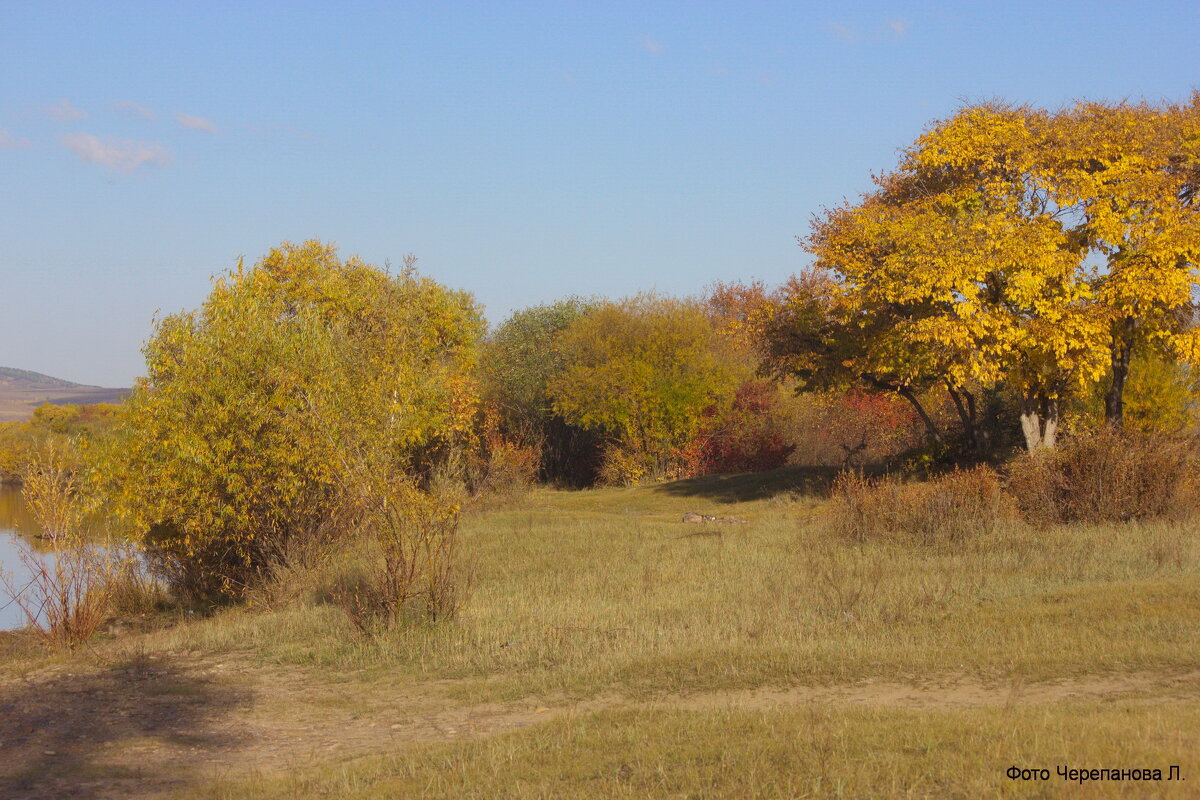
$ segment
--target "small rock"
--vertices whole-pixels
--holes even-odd
[[[682,516],[681,522],[688,523],[706,523],[729,524],[748,524],[749,520],[735,517],[718,517],[710,515],[705,515],[694,512],[688,512]]]

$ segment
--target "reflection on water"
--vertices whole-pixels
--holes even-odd
[[[31,537],[38,534],[40,530],[22,499],[21,491],[18,487],[9,485],[0,485],[0,532],[7,533],[19,532],[27,537]]]
[[[38,546],[39,540],[35,538],[40,531],[22,500],[20,489],[0,484],[0,573],[16,587],[20,589],[28,580],[28,572],[19,559],[19,547]],[[6,592],[0,590],[0,631],[23,626],[26,622],[23,613]]]

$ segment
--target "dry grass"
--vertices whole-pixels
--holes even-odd
[[[394,755],[344,764],[332,754],[297,772],[200,786],[187,797],[574,797],[717,796],[914,797],[1071,796],[1071,786],[1013,784],[1000,775],[1010,764],[1095,766],[1179,763],[1198,748],[1195,693],[1168,702],[1160,695],[1101,704],[1070,701],[1033,707],[1019,701],[1020,688],[1082,676],[1193,673],[1200,644],[1200,539],[1190,526],[1167,522],[1035,528],[1004,520],[953,538],[953,546],[924,546],[908,534],[850,538],[830,534],[828,500],[795,491],[783,502],[738,483],[755,501],[720,503],[733,481],[725,478],[655,487],[568,492],[534,490],[521,505],[463,516],[459,551],[473,563],[473,589],[454,619],[399,625],[370,638],[354,636],[344,613],[328,599],[328,586],[361,568],[360,555],[321,566],[286,602],[267,609],[232,609],[167,630],[96,644],[101,654],[136,646],[149,655],[188,652],[258,669],[301,670],[313,687],[333,688],[346,713],[369,716],[380,688],[435,686],[454,704],[558,703],[617,695],[662,707],[578,713],[518,732],[463,742],[378,746]],[[927,685],[965,678],[987,686],[1014,687],[1012,708],[921,709],[803,706],[774,709],[680,709],[670,697],[775,687],[842,686],[864,681]],[[699,527],[678,522],[685,510],[748,518],[751,525]],[[0,656],[0,672],[29,669],[29,656]]]
[[[184,797],[234,800],[285,798],[375,799],[403,797],[483,799],[502,798],[917,798],[1194,797],[1195,763],[1189,756],[1200,749],[1200,712],[1194,704],[1177,707],[1120,702],[959,711],[850,708],[815,703],[795,708],[747,711],[734,708],[699,711],[650,710],[581,714],[515,733],[452,743],[400,747],[392,756],[308,768],[265,778],[222,782]],[[1190,781],[1158,784],[1096,783],[1082,788],[1057,776],[1056,766],[1145,765],[1166,771],[1170,764],[1179,764]],[[1031,782],[1009,780],[1003,772],[1013,765],[1048,769],[1052,780]]]
[[[314,590],[300,603],[268,614],[236,610],[160,635],[155,648],[207,651],[250,651],[263,662],[408,676],[412,680],[459,678],[456,691],[472,700],[504,699],[540,693],[586,696],[612,689],[640,692],[711,689],[964,673],[999,680],[1016,674],[1034,680],[1101,671],[1190,668],[1200,636],[1200,581],[1196,581],[1200,542],[1189,527],[1170,524],[1094,526],[1035,531],[1014,522],[946,547],[914,547],[909,541],[883,538],[860,543],[829,535],[820,500],[775,506],[767,499],[708,510],[702,497],[681,497],[649,488],[573,492],[534,491],[527,506],[463,517],[461,550],[474,564],[473,590],[457,616],[444,624],[400,626],[368,642],[349,635],[345,616]],[[699,509],[748,517],[751,525],[710,528],[704,537],[677,522],[682,511]],[[356,564],[343,562],[335,570],[352,574]]]
[[[1200,452],[1194,440],[1135,434],[1120,434],[1107,428],[1089,435],[1069,438],[1054,450],[1020,458],[1011,465],[1008,488],[1026,519],[1035,524],[1046,525],[1076,522],[1096,523],[1161,518],[1187,519],[1200,510]]]
[[[1011,518],[1010,506],[995,472],[985,466],[966,470],[958,470],[925,482],[906,483],[894,477],[872,479],[855,472],[845,472],[835,481],[830,512],[830,529],[840,535],[858,542],[879,538],[897,538],[924,545],[953,543],[993,533],[1002,523]]]

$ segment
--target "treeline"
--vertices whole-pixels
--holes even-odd
[[[1177,433],[1193,425],[1197,384],[1196,286],[1200,249],[1200,101],[1200,94],[1185,104],[1084,103],[1059,111],[995,104],[976,105],[934,125],[902,154],[895,170],[875,176],[876,189],[860,200],[822,212],[801,244],[814,256],[814,267],[774,289],[756,283],[720,285],[696,302],[646,296],[620,302],[566,302],[516,314],[490,338],[489,398],[503,411],[506,432],[520,440],[541,440],[543,476],[569,478],[562,454],[596,448],[596,477],[609,482],[775,466],[790,458],[813,463],[812,434],[785,423],[803,415],[790,398],[796,392],[819,393],[837,409],[832,418],[891,442],[870,456],[895,455],[912,445],[912,424],[918,424],[932,453],[990,459],[1019,442],[1031,451],[1054,447],[1060,432],[1097,426]],[[848,461],[871,446],[866,435],[836,442]],[[895,403],[905,403],[911,415],[897,414]]]
[[[825,211],[802,240],[815,265],[776,288],[757,283],[720,284],[698,299],[646,294],[620,300],[572,298],[519,311],[489,332],[474,298],[420,275],[412,258],[399,271],[372,266],[317,241],[281,245],[249,269],[240,264],[218,280],[200,309],[163,318],[145,349],[147,370],[106,435],[89,437],[81,486],[140,539],[179,592],[197,598],[239,598],[314,545],[365,537],[380,555],[381,573],[347,605],[385,615],[417,600],[434,617],[452,608],[453,528],[461,504],[540,480],[564,485],[624,484],[795,464],[921,466],[1054,448],[1060,433],[1100,427],[1183,433],[1194,426],[1197,403],[1195,293],[1200,242],[1196,190],[1200,183],[1200,100],[1181,105],[1083,104],[1058,112],[993,104],[970,107],[930,128],[862,200]],[[40,410],[28,430],[50,424],[54,411]]]
[[[119,406],[115,404],[95,404],[85,405],[71,404],[55,405],[47,403],[35,408],[29,420],[18,422],[13,421],[0,423],[0,484],[18,484],[21,475],[38,452],[52,448],[61,453],[68,459],[68,466],[73,469],[78,468],[82,460],[82,455],[96,438],[108,435],[115,424]]]

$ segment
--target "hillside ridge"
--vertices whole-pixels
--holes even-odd
[[[119,402],[130,392],[128,388],[101,387],[77,383],[33,371],[0,366],[0,423],[19,421],[30,418],[38,406],[44,403],[57,405],[72,404],[82,405]]]
[[[50,388],[91,388],[86,385],[69,381],[33,371],[9,367],[0,366],[0,384],[10,384],[14,382],[22,382]]]

